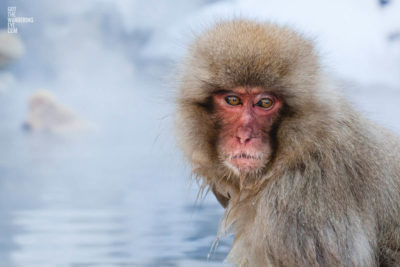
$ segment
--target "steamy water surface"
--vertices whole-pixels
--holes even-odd
[[[27,94],[23,90],[13,96],[0,96],[0,148],[0,267],[36,266],[219,266],[229,249],[229,238],[219,244],[218,248],[208,256],[217,233],[219,220],[223,211],[212,196],[196,200],[198,188],[195,182],[191,182],[189,171],[177,150],[173,136],[172,104],[160,98],[133,93],[131,89],[121,90],[111,102],[106,96],[99,94],[95,101],[105,101],[98,106],[87,103],[82,106],[91,105],[96,114],[92,129],[86,133],[71,135],[56,135],[48,133],[28,133],[22,131],[21,124],[25,115]],[[154,84],[142,82],[140,86],[144,90],[151,90]],[[162,105],[163,109],[150,107]],[[76,110],[83,109],[76,103]]]

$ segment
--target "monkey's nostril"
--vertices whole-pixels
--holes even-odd
[[[251,138],[249,137],[242,137],[238,136],[236,137],[238,142],[241,144],[245,144],[249,142],[250,142]]]

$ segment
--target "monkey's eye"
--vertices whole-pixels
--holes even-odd
[[[240,104],[241,104],[241,102],[239,98],[240,97],[232,96],[227,96],[225,99],[225,100],[229,105],[236,106]]]
[[[257,101],[256,106],[259,106],[265,109],[269,109],[274,105],[274,101],[270,98],[263,98],[258,102]]]

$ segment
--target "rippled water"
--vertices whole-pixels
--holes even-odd
[[[45,209],[21,210],[3,214],[2,233],[1,243],[2,247],[1,266],[143,266],[194,266],[204,266],[212,266],[212,261],[220,259],[222,255],[216,253],[208,263],[206,259],[210,243],[214,240],[210,233],[216,229],[212,220],[216,214],[201,213],[208,216],[208,219],[193,218],[179,219],[157,218],[161,221],[151,221],[147,227],[138,225],[137,218],[132,211],[117,209],[100,210],[90,209]],[[174,214],[165,215],[166,211],[160,211],[161,215],[170,217]],[[180,211],[183,215],[186,211]]]

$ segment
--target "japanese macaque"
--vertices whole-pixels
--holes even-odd
[[[78,118],[72,111],[58,103],[53,94],[46,90],[42,89],[32,94],[29,100],[29,112],[26,120],[22,128],[28,131],[43,132],[47,132],[57,134],[67,134],[81,132],[88,130],[89,125]]]
[[[180,141],[185,154],[192,164],[193,173],[213,192],[226,211],[220,227],[221,234],[230,229],[236,237],[227,260],[238,266],[400,266],[400,143],[396,136],[366,119],[354,110],[352,105],[342,97],[323,73],[312,43],[290,29],[267,23],[261,23],[244,20],[220,22],[196,38],[182,66],[177,103],[177,125]]]

